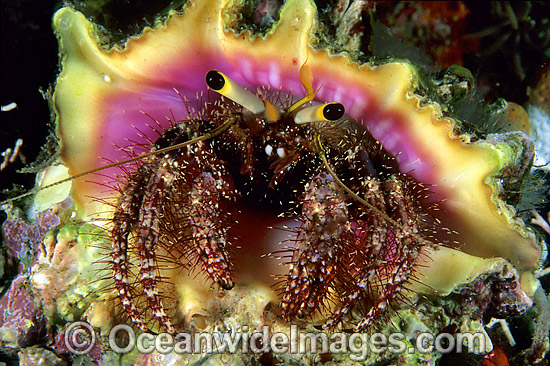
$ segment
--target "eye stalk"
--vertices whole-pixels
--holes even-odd
[[[276,106],[248,91],[221,72],[217,70],[210,70],[206,75],[205,79],[208,87],[214,91],[235,102],[254,114],[262,114],[265,119],[273,122],[279,120],[281,111]],[[303,123],[323,121],[335,121],[343,117],[345,113],[345,107],[340,103],[335,102],[303,108],[296,113],[294,120],[298,124]],[[300,70],[300,78],[307,93],[306,97],[301,99],[285,111],[289,114],[314,98],[317,91],[313,91],[311,84],[312,78],[310,70],[304,63]]]
[[[303,123],[323,121],[335,121],[343,117],[345,113],[345,107],[340,103],[333,102],[304,108],[297,112],[294,119],[295,123],[299,124]]]
[[[207,73],[205,80],[209,88],[228,98],[242,106],[254,114],[261,114],[266,110],[266,106],[263,100],[259,98],[254,94],[248,91],[239,85],[222,73],[216,70],[212,70]]]

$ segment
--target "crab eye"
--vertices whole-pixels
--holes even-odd
[[[230,99],[255,114],[259,114],[265,112],[265,104],[262,100],[236,83],[224,74],[216,70],[211,70],[206,75],[205,79],[208,87],[229,99]]]
[[[300,111],[296,113],[294,120],[297,124],[304,123],[322,121],[335,121],[343,117],[345,113],[345,107],[340,103],[328,103],[326,104],[313,106],[301,109]]]
[[[212,70],[207,73],[206,78],[206,82],[208,86],[209,87],[213,90],[219,92],[224,87],[225,83],[225,76],[216,70]]]
[[[329,104],[325,104],[324,108],[322,110],[323,117],[324,117],[329,121],[335,121],[344,116],[345,110],[344,106],[340,103],[327,103]]]

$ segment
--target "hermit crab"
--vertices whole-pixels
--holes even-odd
[[[421,214],[416,198],[425,190],[399,171],[395,160],[366,130],[345,114],[345,107],[337,102],[306,106],[316,95],[311,85],[311,73],[305,64],[299,73],[307,95],[293,104],[290,96],[283,98],[280,93],[251,93],[217,70],[210,70],[206,76],[207,86],[225,97],[207,105],[199,116],[175,123],[156,140],[152,152],[129,177],[116,204],[111,234],[113,278],[122,306],[135,325],[144,330],[149,330],[132,295],[136,290],[128,279],[128,251],[135,251],[139,260],[139,286],[146,296],[146,303],[156,321],[168,332],[174,332],[174,327],[164,308],[160,294],[156,252],[159,246],[175,245],[179,248],[169,261],[199,266],[221,289],[230,290],[234,287],[230,254],[230,228],[238,224],[231,219],[232,202],[242,200],[268,202],[283,215],[294,215],[300,224],[295,230],[294,244],[277,252],[288,259],[288,274],[282,280],[282,316],[287,320],[309,316],[333,303],[333,314],[324,327],[335,327],[358,303],[367,310],[355,330],[361,331],[380,318],[414,275],[414,266],[422,245],[427,245],[428,221]]]

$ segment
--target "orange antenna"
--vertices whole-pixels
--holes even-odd
[[[312,86],[313,78],[311,70],[307,65],[307,59],[301,67],[299,73],[300,80],[303,86],[307,93],[305,97],[302,98],[292,105],[287,111],[289,114],[293,111],[314,99],[316,94],[322,88],[320,87],[314,92]]]

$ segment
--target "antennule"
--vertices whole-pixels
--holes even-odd
[[[313,78],[311,70],[307,65],[307,60],[301,67],[299,72],[300,80],[303,86],[306,91],[306,96],[302,98],[293,104],[286,112],[290,113],[307,103],[313,100],[315,96],[321,87],[314,91],[312,86]]]

